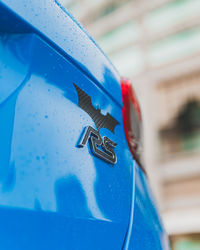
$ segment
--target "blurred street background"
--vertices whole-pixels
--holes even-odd
[[[165,227],[170,236],[173,250],[200,250],[200,0],[68,0],[59,1],[80,21],[108,56],[121,75],[131,79],[142,108],[144,131],[144,163],[164,221]]]

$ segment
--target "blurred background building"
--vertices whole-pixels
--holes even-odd
[[[162,214],[165,226],[171,238],[173,249],[178,250],[200,250],[200,17],[200,0],[68,0],[59,1],[82,23],[109,57],[121,75],[131,78],[142,107],[144,127],[144,162]]]

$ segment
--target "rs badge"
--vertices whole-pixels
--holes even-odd
[[[80,142],[78,146],[83,147],[89,142],[91,150],[92,153],[96,156],[109,163],[114,164],[117,162],[117,158],[113,148],[115,148],[117,144],[111,140],[107,137],[104,136],[102,139],[99,131],[101,128],[105,128],[109,130],[113,133],[114,133],[115,126],[119,124],[120,123],[108,113],[105,115],[102,114],[100,109],[96,109],[92,104],[91,99],[91,97],[89,96],[82,90],[76,85],[74,84],[75,87],[78,95],[79,103],[78,102],[79,107],[83,109],[93,120],[97,128],[97,130],[90,126],[86,127]]]

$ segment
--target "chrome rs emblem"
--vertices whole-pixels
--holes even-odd
[[[117,144],[111,140],[107,137],[104,136],[102,139],[99,130],[102,128],[106,128],[112,132],[113,134],[115,128],[119,123],[117,120],[108,113],[105,115],[102,114],[100,109],[96,109],[93,105],[91,101],[91,97],[89,96],[82,90],[76,85],[74,84],[76,91],[78,95],[79,103],[78,102],[79,107],[85,111],[93,120],[97,128],[97,130],[90,126],[88,126],[85,130],[78,146],[83,147],[89,142],[91,150],[92,153],[96,156],[109,163],[114,164],[117,162],[117,158],[113,148],[115,148]]]
[[[88,126],[85,131],[83,135],[79,144],[80,147],[84,147],[89,140],[91,150],[94,155],[109,163],[114,164],[117,162],[117,158],[115,153],[113,149],[115,148],[117,144],[109,139],[109,138],[104,136],[102,139],[99,133],[99,132],[90,126]],[[100,146],[102,149],[101,151],[99,148]]]

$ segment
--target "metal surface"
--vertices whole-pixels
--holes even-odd
[[[17,32],[36,33],[42,37],[64,56],[75,63],[77,67],[82,69],[86,75],[93,79],[94,83],[98,85],[100,88],[104,88],[108,95],[116,101],[120,105],[122,105],[122,101],[119,80],[119,75],[103,53],[91,39],[89,36],[75,20],[73,20],[67,12],[61,9],[57,1],[51,0],[44,0],[40,1],[36,0],[2,0],[1,2],[0,18],[0,22],[5,24],[0,26],[0,31],[9,32]]]
[[[158,242],[163,242],[164,234],[151,199],[146,182],[138,183],[137,178],[145,178],[140,171],[140,177],[128,148],[124,133],[121,105],[121,95],[115,72],[110,64],[95,45],[73,20],[52,1],[6,1],[0,1],[0,151],[0,248],[5,250],[62,249],[132,249],[135,228],[142,228],[148,240],[155,236]],[[106,136],[118,144],[115,150],[118,160],[114,167],[90,154],[89,145],[78,149],[77,144],[84,127],[95,125],[91,117],[77,106],[78,98],[73,83],[77,84],[89,95],[95,97],[94,105],[100,107],[103,114],[109,113],[119,121],[114,134],[104,127],[99,131],[101,137]],[[142,219],[135,222],[133,216],[137,216],[137,196],[143,209],[147,209],[149,214],[156,215],[147,217],[143,210],[140,214]],[[143,249],[143,235],[138,234],[139,247],[133,249]],[[146,249],[162,249],[151,242]],[[17,17],[14,12],[21,16],[24,20]]]
[[[135,250],[148,249],[165,250],[170,249],[167,235],[162,224],[155,201],[148,183],[148,179],[136,162],[135,161],[134,171],[135,181],[133,197],[134,203],[132,203],[132,206],[130,220],[129,229],[127,233],[126,240],[124,247],[125,250]]]
[[[120,108],[99,89],[80,71],[35,35],[8,35],[1,37],[1,50],[4,55],[1,59],[2,67],[1,84],[4,88],[14,81],[21,82],[13,92],[6,96],[0,107],[1,132],[1,182],[0,203],[4,208],[4,217],[12,224],[10,220],[14,214],[18,213],[16,220],[20,220],[20,226],[15,224],[7,229],[11,232],[1,239],[1,247],[6,249],[6,244],[14,230],[25,232],[24,239],[29,239],[31,245],[28,249],[41,249],[41,242],[37,232],[32,226],[32,214],[36,219],[40,228],[40,221],[46,220],[42,224],[46,230],[45,234],[53,233],[46,229],[60,231],[61,236],[57,239],[51,237],[51,241],[45,242],[47,249],[55,249],[55,244],[52,245],[52,240],[58,240],[57,244],[66,244],[66,247],[75,246],[74,242],[79,239],[80,245],[89,246],[92,250],[97,243],[100,249],[108,249],[113,245],[116,249],[122,246],[128,224],[131,199],[132,175],[132,166],[131,157],[127,158],[128,150],[120,151],[120,147],[115,149],[120,159],[114,169],[99,159],[92,156],[87,147],[79,149],[76,145],[84,127],[88,125],[94,126],[93,120],[82,110],[77,106],[77,94],[72,82],[78,82],[89,94],[95,93],[96,99],[101,108],[122,119]],[[118,142],[120,137],[120,146],[125,147],[126,143],[123,133],[123,127],[119,125],[114,134],[106,129],[101,129],[101,135],[108,136]],[[0,231],[5,235],[5,224],[1,222]],[[79,220],[82,219],[82,225],[83,235],[80,235]],[[10,243],[13,249],[19,243],[14,240]],[[63,219],[66,223],[61,225],[56,221]],[[55,225],[48,222],[48,215],[50,221],[54,220]],[[70,224],[73,224],[74,230],[68,224],[68,219]],[[20,244],[19,249],[27,249]],[[17,79],[19,70],[21,79]],[[103,225],[100,230],[98,224]],[[26,223],[30,218],[30,224]],[[9,79],[10,74],[14,77]],[[15,68],[15,64],[20,66]],[[66,227],[63,231],[64,224]]]
[[[94,155],[107,162],[111,164],[116,164],[117,160],[117,157],[114,151],[114,149],[117,145],[116,143],[112,141],[108,138],[104,136],[101,139],[101,136],[97,130],[90,126],[88,126],[85,130],[80,142],[78,145],[80,147],[84,147],[88,141],[90,143],[90,147],[91,151]]]

